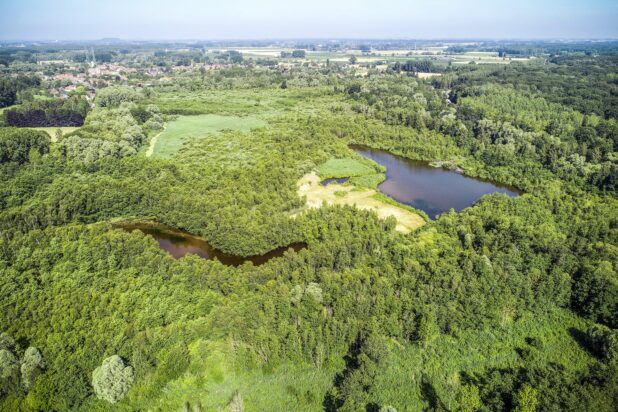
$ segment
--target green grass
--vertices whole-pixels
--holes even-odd
[[[245,411],[309,411],[320,410],[324,395],[331,385],[335,371],[324,368],[320,369],[308,365],[302,366],[285,363],[270,371],[258,369],[247,370],[234,364],[234,355],[229,347],[224,343],[199,340],[190,344],[190,365],[186,373],[177,379],[168,383],[160,394],[160,398],[154,403],[149,402],[145,405],[137,405],[137,409],[160,410],[182,410],[183,404],[188,403],[192,409],[199,404],[204,411],[223,410],[236,392],[240,393],[244,402]]]
[[[385,180],[385,173],[373,173],[375,174],[370,174],[362,176],[357,176],[350,178],[349,182],[354,185],[364,187],[375,188],[381,183]]]
[[[164,131],[158,135],[154,137],[154,146],[152,149],[152,155],[157,156],[170,156],[178,152],[184,143],[191,139],[200,139],[212,134],[218,133],[224,130],[229,130],[248,131],[254,128],[266,126],[266,122],[258,117],[252,116],[227,116],[212,114],[207,115],[189,116],[182,116],[175,120],[168,123]]]
[[[319,176],[323,179],[332,178],[355,177],[356,176],[372,175],[376,173],[375,168],[369,163],[349,158],[345,158],[341,159],[330,159],[318,167],[316,171]]]
[[[372,197],[375,199],[390,205],[396,206],[401,208],[412,212],[421,216],[427,223],[431,220],[427,214],[427,213],[421,210],[413,208],[413,207],[403,203],[398,202],[384,193],[377,191]]]
[[[531,347],[524,341],[528,337],[539,337],[543,342],[543,346],[538,350],[533,349],[532,358],[527,361],[529,366],[536,365],[543,366],[551,362],[560,364],[571,370],[582,370],[594,360],[590,354],[583,349],[569,333],[569,329],[585,330],[587,326],[586,322],[564,310],[556,310],[546,315],[526,314],[506,327],[489,329],[480,331],[464,331],[458,338],[442,335],[425,347],[421,345],[408,345],[391,353],[375,380],[371,396],[379,405],[391,405],[400,410],[421,410],[425,408],[420,389],[420,381],[427,379],[443,402],[453,402],[463,371],[469,374],[480,373],[490,368],[509,368],[525,365],[515,349]],[[451,404],[452,410],[457,410],[457,405]]]
[[[168,114],[190,115],[205,114],[245,115],[259,115],[263,117],[270,117],[300,109],[307,111],[311,111],[318,107],[323,107],[326,101],[335,100],[327,94],[325,88],[315,87],[316,88],[262,89],[210,90],[202,92],[159,92],[150,101],[159,106],[162,112]],[[315,101],[321,101],[317,105]]]
[[[464,331],[457,337],[441,335],[425,346],[411,343],[393,342],[391,351],[381,365],[370,389],[369,398],[378,405],[391,405],[400,411],[424,410],[426,406],[420,387],[422,380],[429,382],[442,402],[450,404],[452,410],[458,410],[455,398],[462,381],[462,372],[470,374],[481,373],[491,368],[511,368],[525,365],[516,349],[531,347],[525,342],[528,337],[539,337],[543,343],[541,349],[534,349],[526,362],[530,366],[544,366],[550,363],[557,363],[572,371],[584,369],[593,362],[592,356],[581,347],[569,332],[571,328],[584,331],[589,324],[567,311],[558,309],[545,314],[526,313],[519,319],[503,327]],[[244,361],[236,357],[228,342],[201,340],[189,344],[189,366],[185,373],[170,382],[153,398],[141,398],[139,387],[134,388],[128,400],[122,403],[141,410],[181,410],[185,402],[192,408],[199,404],[204,411],[223,410],[237,391],[242,395],[245,411],[308,411],[321,410],[324,396],[332,385],[336,373],[344,368],[343,362],[337,367],[320,369],[307,365],[282,364],[271,370],[248,369]]]
[[[61,131],[63,136],[64,136],[78,129],[78,127],[30,127],[30,129],[32,129],[46,132],[51,138],[54,143],[56,140],[56,132],[59,128]]]

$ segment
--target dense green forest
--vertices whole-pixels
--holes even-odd
[[[250,59],[238,52],[204,53],[214,66],[193,65],[201,52],[133,49],[109,53],[109,61],[131,68],[146,60],[174,66],[182,57],[192,69],[161,72],[154,82],[141,73],[108,78],[92,99],[75,95],[49,101],[54,82],[40,79],[17,52],[8,55],[0,79],[0,106],[17,105],[4,111],[5,124],[0,133],[0,411],[116,410],[499,411],[614,411],[618,402],[618,96],[617,50],[601,44],[589,54],[567,51],[543,55],[530,63],[492,64],[443,64],[422,59],[379,67],[374,64],[301,63],[288,67]],[[488,195],[458,213],[452,209],[407,235],[396,231],[394,218],[379,219],[375,212],[347,206],[327,206],[306,211],[296,189],[300,178],[331,159],[358,158],[349,144],[380,148],[409,159],[434,162],[467,175],[519,188],[521,196]],[[249,263],[236,267],[191,255],[175,260],[150,235],[113,228],[113,221],[148,218],[202,237],[219,250],[239,256],[257,255],[298,241],[308,246],[258,266]],[[211,133],[190,132],[176,152],[158,155],[150,149],[171,125],[187,116],[210,114],[232,119],[240,125]],[[75,113],[83,117],[83,126],[66,134],[53,128],[68,125],[57,118]],[[80,64],[80,52],[69,48],[52,53]],[[266,124],[247,131],[240,126],[250,115]],[[27,120],[36,111],[43,124],[10,120],[18,115]],[[50,132],[10,126],[51,126]],[[439,72],[439,76],[423,79],[416,72]]]

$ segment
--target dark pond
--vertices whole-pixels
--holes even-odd
[[[410,160],[385,151],[354,145],[349,147],[355,152],[376,162],[386,167],[386,180],[378,186],[380,191],[401,203],[409,205],[425,212],[434,220],[441,213],[452,209],[459,211],[471,205],[484,195],[494,193],[503,193],[512,197],[522,194],[516,189],[482,180],[464,176],[457,172],[434,167],[425,162]]]
[[[121,222],[113,225],[114,228],[118,228],[130,232],[134,230],[138,230],[155,238],[160,247],[177,259],[191,253],[207,259],[213,259],[215,258],[225,265],[238,266],[250,260],[255,265],[260,265],[268,261],[273,258],[282,256],[287,250],[292,249],[298,251],[307,247],[306,243],[294,243],[288,246],[275,249],[263,255],[243,257],[228,254],[214,248],[204,239],[159,223],[151,222]]]
[[[334,182],[341,184],[342,184],[348,181],[350,179],[347,177],[343,177],[345,178],[331,178],[323,180],[321,183],[324,186],[326,186],[331,183]]]

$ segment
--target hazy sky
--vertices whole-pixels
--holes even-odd
[[[229,39],[268,38],[544,38],[618,38],[618,0],[312,0],[306,1],[282,0],[0,0],[0,39],[46,40],[93,39],[112,37],[127,39]]]

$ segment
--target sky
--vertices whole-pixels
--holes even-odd
[[[618,0],[313,0],[307,1],[285,0],[16,0],[0,0],[0,40],[91,40],[105,38],[116,38],[135,40],[300,39],[304,38],[447,39],[548,39],[618,38]]]

